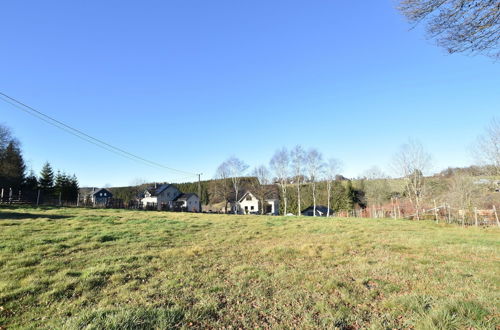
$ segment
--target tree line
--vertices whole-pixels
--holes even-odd
[[[276,151],[270,160],[268,165],[260,165],[248,172],[249,166],[243,161],[234,156],[229,158],[217,167],[215,177],[216,183],[213,187],[213,196],[224,202],[226,211],[231,203],[240,200],[242,191],[250,189],[260,201],[261,205],[265,205],[265,200],[277,195],[280,200],[280,210],[282,214],[295,214],[300,215],[305,207],[312,206],[315,215],[317,206],[321,203],[327,207],[327,216],[331,210],[351,209],[357,204],[363,206],[361,196],[363,192],[354,188],[350,180],[347,180],[340,175],[341,162],[335,158],[331,158],[325,161],[322,153],[314,148],[307,150],[298,145],[290,150],[284,147]],[[253,177],[253,183],[243,186],[243,178],[248,176]],[[233,203],[232,212],[238,213],[238,203]],[[277,193],[273,186],[279,187]]]
[[[0,125],[0,189],[4,188],[4,192],[12,189],[17,195],[17,191],[21,191],[28,195],[32,195],[39,190],[44,198],[59,197],[63,200],[76,200],[79,190],[79,186],[77,177],[60,171],[54,172],[53,168],[49,162],[46,162],[38,176],[32,170],[28,172],[23,156],[20,143],[13,135],[10,129],[4,125]]]
[[[322,153],[314,148],[306,150],[299,144],[290,150],[284,147],[276,151],[267,165],[259,165],[249,172],[249,167],[244,161],[233,156],[220,164],[216,171],[214,184],[211,191],[211,200],[216,202],[225,201],[227,211],[227,205],[239,199],[242,191],[250,189],[262,203],[273,195],[273,187],[278,187],[281,214],[301,214],[304,208],[312,206],[314,214],[318,205],[325,205],[329,216],[330,211],[350,210],[370,206],[380,207],[395,200],[403,199],[408,202],[414,218],[420,219],[423,208],[436,204],[437,200],[452,202],[457,209],[467,210],[477,206],[490,207],[499,200],[498,194],[491,194],[500,188],[494,181],[500,179],[500,122],[494,118],[483,135],[478,138],[474,150],[479,165],[461,169],[448,168],[434,177],[426,175],[431,167],[431,156],[418,141],[410,139],[394,154],[391,169],[396,177],[392,179],[377,167],[373,167],[355,180],[349,180],[340,175],[341,161],[334,158],[325,159]],[[473,178],[474,175],[492,175],[491,184],[482,184]],[[245,176],[254,178],[251,184],[243,184]],[[236,202],[236,208],[231,211],[238,213]]]

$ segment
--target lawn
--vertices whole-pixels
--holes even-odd
[[[135,328],[256,328],[338,328],[345,329],[368,328],[463,328],[494,329],[499,324],[500,230],[496,228],[466,228],[436,223],[372,219],[340,219],[218,215],[112,210],[70,209],[0,208],[0,328],[130,329]]]

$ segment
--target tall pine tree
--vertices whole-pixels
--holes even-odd
[[[75,201],[78,195],[79,186],[78,185],[78,181],[75,175],[70,176],[63,172],[62,173],[58,171],[56,175],[55,180],[54,190],[57,196],[60,194],[62,201]]]
[[[73,174],[73,176],[69,178],[69,197],[68,195],[69,200],[75,200],[78,198],[79,190],[79,185],[78,180],[75,174]]]
[[[54,184],[54,173],[50,163],[46,162],[43,167],[41,171],[39,181],[39,185],[40,189],[44,192],[49,192],[47,193],[53,192]]]
[[[26,178],[25,181],[25,185],[24,185],[28,191],[29,190],[34,191],[38,189],[38,179],[32,169],[29,174]]]
[[[20,189],[23,184],[25,179],[25,175],[26,167],[20,149],[15,141],[11,140],[5,149],[1,151],[0,156],[0,187],[7,188]]]

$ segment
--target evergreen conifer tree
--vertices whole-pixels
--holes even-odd
[[[26,177],[25,181],[25,185],[26,189],[33,191],[37,190],[38,186],[38,180],[33,170],[31,170],[29,175]]]
[[[69,178],[69,194],[68,198],[71,200],[76,200],[78,197],[79,189],[79,185],[78,180],[75,174]]]
[[[0,157],[0,186],[7,188],[20,189],[24,182],[25,176],[26,167],[20,149],[15,141],[11,140],[8,144],[6,148],[1,152]]]
[[[54,173],[50,163],[46,162],[43,167],[40,174],[39,185],[40,189],[45,192],[52,192],[54,187]]]

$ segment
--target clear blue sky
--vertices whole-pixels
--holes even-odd
[[[193,172],[204,172],[204,178],[212,177],[218,164],[233,154],[253,166],[266,163],[278,147],[299,144],[320,149],[326,156],[343,160],[345,175],[355,177],[374,164],[387,171],[393,154],[409,137],[419,139],[433,156],[436,171],[448,166],[471,165],[470,146],[495,114],[500,114],[500,65],[485,57],[451,56],[424,38],[421,28],[409,31],[409,26],[395,9],[396,1],[323,1],[258,0],[248,1],[52,1],[5,1],[0,12],[0,90],[46,113],[102,139],[165,165]],[[10,126],[22,142],[25,158],[36,172],[47,159],[55,168],[78,174],[82,186],[127,185],[139,178],[151,181],[184,181],[185,175],[159,170],[122,158],[79,140],[4,103],[0,103],[0,121]]]

